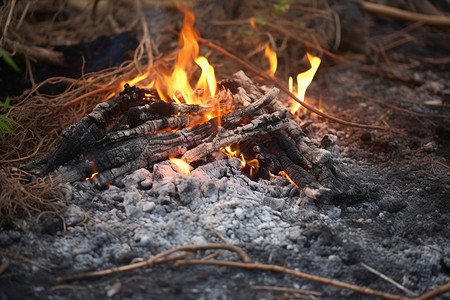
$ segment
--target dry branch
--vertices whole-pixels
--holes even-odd
[[[182,158],[185,161],[190,164],[191,163],[199,160],[215,151],[230,145],[242,142],[247,139],[273,131],[280,130],[287,126],[287,122],[286,115],[281,112],[276,112],[269,115],[267,114],[260,116],[250,122],[250,123],[232,130],[218,129],[217,133],[211,142],[205,142],[193,149],[185,153]]]
[[[450,18],[445,16],[427,15],[408,11],[389,6],[373,3],[365,1],[360,1],[360,2],[365,10],[371,13],[382,14],[391,17],[412,22],[420,22],[424,24],[435,26],[450,26]]]
[[[413,299],[372,289],[367,287],[362,287],[352,284],[320,276],[310,274],[277,265],[252,262],[248,255],[239,247],[228,244],[205,244],[203,245],[189,245],[177,247],[158,254],[147,260],[123,266],[91,272],[65,276],[55,278],[56,282],[87,279],[89,278],[105,276],[121,272],[125,272],[142,268],[149,268],[157,264],[165,263],[173,261],[175,266],[192,265],[201,265],[222,266],[250,270],[267,271],[280,273],[304,279],[323,284],[345,289],[362,294],[381,297],[382,298],[392,300],[407,300]],[[218,249],[228,250],[234,252],[241,258],[242,262],[231,261],[227,260],[195,259],[188,259],[188,253],[196,252],[202,250],[220,250]],[[435,290],[414,299],[417,300],[427,300],[440,295],[450,290],[450,283],[449,283]]]

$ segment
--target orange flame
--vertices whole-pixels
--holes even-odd
[[[250,177],[253,177],[259,170],[259,162],[256,158],[247,162],[247,165],[250,166]]]
[[[251,27],[254,28],[256,27],[255,20],[252,16],[249,20]]]
[[[177,57],[175,66],[173,72],[169,74],[163,70],[157,70],[163,76],[156,81],[155,86],[159,94],[163,100],[168,101],[172,99],[180,103],[184,102],[190,104],[201,104],[200,96],[197,96],[190,84],[190,74],[187,73],[192,67],[194,62],[203,70],[196,87],[204,89],[203,97],[207,96],[214,97],[216,90],[216,81],[213,67],[209,63],[205,57],[199,56],[199,46],[197,41],[198,33],[194,26],[195,18],[193,12],[187,9],[182,9],[185,15],[184,24],[181,30],[179,38],[179,46],[182,47]]]
[[[91,169],[92,173],[90,177],[86,177],[85,180],[86,181],[88,181],[92,179],[99,174],[96,169],[96,167],[94,163],[92,163]]]
[[[270,68],[268,72],[270,77],[274,77],[274,75],[277,69],[277,55],[275,51],[271,49],[269,45],[267,44],[266,43],[265,50],[265,57],[267,57],[269,61],[270,65]]]
[[[227,146],[221,150],[223,151],[221,152],[225,153],[228,157],[229,158],[237,157],[239,154],[237,153],[239,153],[238,149],[234,150],[231,149],[231,146]]]
[[[97,172],[96,172],[92,173],[93,174],[89,177],[86,177],[85,180],[87,181],[92,179],[100,173]]]
[[[310,69],[297,75],[297,98],[302,102],[304,101],[304,97],[306,92],[306,90],[311,83],[318,68],[319,68],[321,62],[321,58],[313,56],[308,53],[306,53],[311,66]],[[295,101],[291,109],[291,113],[293,114],[299,109],[301,105]],[[292,76],[289,79],[289,90],[293,93],[292,82]]]
[[[290,181],[290,183],[294,185],[298,188],[300,187],[288,176],[288,175],[285,171],[281,171],[277,174],[285,177]]]
[[[169,158],[169,160],[173,163],[179,168],[180,172],[186,175],[186,176],[190,176],[190,165],[183,160],[178,158]]]

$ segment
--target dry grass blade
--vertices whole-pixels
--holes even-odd
[[[29,181],[29,176],[22,174],[19,169],[15,173],[11,171],[11,168],[6,167],[0,170],[0,223],[6,223],[15,215],[30,215],[43,211],[50,212],[58,214],[60,208],[54,203],[62,199],[59,189],[51,182],[45,182],[41,179],[37,179],[37,181],[32,183],[23,184],[24,179]]]

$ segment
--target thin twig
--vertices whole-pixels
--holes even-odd
[[[48,268],[38,263],[19,254],[20,253],[11,252],[0,250],[0,256],[5,256],[19,260],[23,261],[23,262],[31,264],[36,266],[42,269],[50,272],[51,270]]]
[[[98,277],[137,269],[146,267],[150,267],[157,264],[184,259],[187,255],[186,251],[189,252],[194,252],[200,250],[222,249],[232,251],[239,255],[244,263],[250,263],[251,261],[247,254],[240,248],[236,246],[228,244],[205,244],[201,245],[187,245],[174,248],[158,254],[150,259],[143,261],[119,267],[86,273],[71,275],[64,277],[58,277],[54,279],[58,282],[85,278]],[[183,253],[167,257],[175,252],[179,252],[184,251]]]
[[[8,268],[10,264],[10,260],[9,258],[5,258],[5,260],[0,266],[0,275]]]
[[[450,282],[448,282],[448,283],[438,288],[423,295],[414,299],[415,300],[425,300],[432,299],[442,294],[446,293],[450,291]]]
[[[418,117],[433,118],[450,118],[450,115],[440,114],[429,114],[421,113],[413,111],[393,105],[374,98],[369,97],[356,92],[351,91],[346,93],[348,96],[361,98],[381,105],[386,106],[395,110],[410,114]]]
[[[73,104],[78,102],[91,96],[105,92],[116,88],[116,86],[115,85],[111,85],[104,88],[98,89],[84,94],[70,101],[63,104],[63,107],[66,107]]]
[[[296,293],[306,295],[311,295],[320,297],[323,296],[323,293],[315,291],[305,290],[298,289],[294,288],[283,287],[271,286],[254,286],[250,287],[253,289],[257,289],[270,291],[274,291],[292,293]]]
[[[257,263],[249,263],[219,260],[211,261],[205,261],[197,259],[190,260],[186,260],[178,261],[174,264],[177,266],[188,265],[210,265],[231,267],[252,270],[269,271],[281,273],[301,278],[320,283],[330,285],[360,293],[369,295],[378,296],[386,299],[395,300],[405,300],[409,298],[375,290],[365,287],[361,287],[351,284],[327,278],[309,274],[276,265]]]
[[[403,291],[413,296],[417,296],[417,293],[414,292],[403,286],[387,276],[369,266],[363,263],[360,264],[369,271],[373,273],[381,278],[386,281],[392,284]]]
[[[408,11],[389,6],[374,3],[370,3],[366,1],[360,1],[364,10],[372,13],[381,14],[391,17],[403,20],[414,22],[421,22],[428,25],[437,26],[450,26],[450,18],[443,16],[439,16],[422,14]]]

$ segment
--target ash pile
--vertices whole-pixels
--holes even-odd
[[[125,175],[142,168],[149,170],[155,180],[166,176],[167,171],[161,171],[162,166],[171,165],[174,174],[180,172],[189,176],[190,171],[202,166],[222,164],[235,165],[236,173],[247,174],[247,185],[258,186],[261,180],[272,186],[269,190],[271,197],[308,198],[322,202],[330,202],[347,194],[354,194],[358,188],[354,178],[348,176],[339,162],[339,155],[332,154],[336,136],[326,134],[317,145],[278,98],[280,91],[276,88],[258,87],[241,70],[230,79],[218,83],[219,92],[200,104],[182,104],[178,102],[164,102],[155,90],[126,86],[120,95],[96,106],[91,113],[65,131],[57,148],[47,157],[28,166],[32,173],[56,178],[56,182],[71,182],[89,179],[99,188],[110,186],[124,187],[123,179]],[[220,161],[234,156],[240,159]],[[196,90],[201,98],[203,90]],[[210,171],[217,172],[214,166]],[[291,184],[278,184],[285,181]],[[178,95],[182,100],[184,95]],[[176,158],[182,165],[177,164]]]
[[[44,218],[23,235],[17,230],[0,233],[0,244],[10,251],[19,251],[26,257],[34,257],[39,264],[62,276],[123,266],[180,246],[214,243],[229,244],[242,248],[258,261],[276,263],[329,277],[394,292],[396,288],[367,274],[359,262],[374,266],[394,266],[393,275],[417,294],[446,283],[449,277],[439,270],[448,250],[442,238],[427,237],[426,243],[433,246],[419,246],[398,237],[394,243],[390,238],[393,226],[387,211],[394,212],[396,207],[380,208],[383,201],[376,201],[381,194],[379,185],[371,183],[386,175],[370,173],[370,169],[340,155],[333,147],[334,136],[329,135],[315,142],[282,105],[276,89],[257,87],[240,71],[233,78],[222,83],[221,101],[218,106],[230,112],[207,120],[196,112],[210,111],[214,104],[195,106],[161,102],[151,90],[126,87],[122,95],[99,105],[92,113],[68,129],[59,145],[50,156],[30,165],[34,171],[65,183],[64,191],[67,208],[64,213],[65,231],[61,231],[60,219]],[[195,286],[186,285],[182,292],[195,298],[215,299],[231,293],[228,288],[235,280],[253,286],[275,282],[307,290],[319,289],[315,283],[274,276],[271,272],[242,273],[219,273],[226,276],[223,286],[213,280],[195,280]],[[148,269],[151,278],[176,274],[167,281],[172,282],[184,268]],[[349,298],[349,292],[335,287],[326,287],[324,299]],[[44,272],[35,266],[21,263],[19,271],[34,278]],[[189,163],[189,175],[167,158],[178,157]],[[238,145],[242,156],[230,158],[219,149],[230,147],[234,152]],[[130,128],[128,117],[154,116]],[[110,295],[114,290],[112,282],[95,294]],[[67,292],[50,292],[52,299],[67,299]],[[165,294],[165,290],[150,284],[143,295],[160,290]],[[260,169],[243,164],[243,157],[248,162],[256,158]],[[33,293],[44,297],[46,292],[38,285]],[[91,289],[79,292],[79,299],[90,296]],[[169,113],[151,113],[147,111],[162,107]],[[197,271],[188,274],[189,278],[198,276]],[[360,299],[360,295],[351,294],[350,299]],[[288,176],[278,175],[277,170],[283,170]],[[98,175],[91,176],[94,164]],[[366,179],[359,183],[355,174]],[[234,259],[226,253],[220,253],[227,259]],[[380,227],[388,233],[380,235]],[[129,290],[138,293],[134,285]],[[196,116],[201,122],[191,121]],[[157,99],[149,103],[148,98]]]

